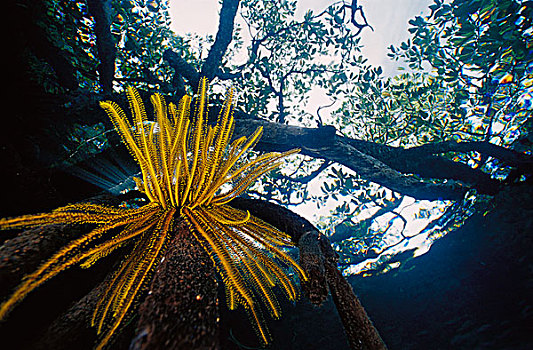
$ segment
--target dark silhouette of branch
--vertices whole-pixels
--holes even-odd
[[[100,62],[98,69],[99,73],[100,84],[105,94],[112,92],[115,69],[115,65],[116,51],[115,44],[110,31],[111,19],[111,0],[88,0],[87,4],[90,14],[94,17],[95,21],[94,28],[96,36],[96,43],[98,54],[98,58]]]
[[[262,151],[283,151],[294,148],[301,148],[303,154],[336,162],[344,165],[356,172],[363,178],[384,186],[392,190],[415,198],[433,200],[440,199],[461,200],[469,188],[475,188],[481,193],[493,195],[500,189],[503,183],[478,169],[474,169],[463,163],[455,162],[443,157],[430,155],[424,156],[414,151],[400,147],[393,147],[336,135],[335,127],[309,128],[279,124],[250,118],[239,121],[236,125],[236,135],[249,134],[249,130],[262,126],[264,130],[263,137],[255,148]],[[505,163],[528,165],[523,167],[523,174],[531,174],[530,166],[533,157],[500,147],[483,145],[491,150],[491,154]],[[465,142],[461,147],[464,152],[472,147],[480,149],[477,143]],[[454,180],[437,184],[429,179],[437,179]]]
[[[352,237],[353,237],[355,232],[363,228],[363,229],[367,230],[370,225],[374,219],[387,213],[392,212],[399,217],[405,222],[405,219],[401,215],[394,212],[394,210],[398,208],[402,201],[401,198],[396,198],[396,196],[394,201],[390,201],[386,206],[382,207],[372,215],[368,218],[354,224],[354,227],[350,229],[344,230],[335,231],[332,235],[328,237],[331,243],[336,243]],[[350,215],[348,219],[349,220]]]
[[[236,123],[235,134],[239,136],[248,134],[257,127],[262,126],[264,130],[263,137],[255,148],[261,151],[283,151],[294,148],[301,148],[303,154],[336,162],[344,165],[356,172],[363,178],[382,185],[394,191],[420,199],[447,199],[458,200],[462,199],[468,187],[453,184],[425,182],[412,176],[405,174],[383,162],[380,158],[388,159],[387,156],[401,157],[407,155],[403,148],[391,148],[383,154],[370,155],[361,151],[350,143],[353,140],[335,135],[335,127],[327,126],[320,128],[309,128],[286,125],[259,120],[246,119]],[[426,164],[429,168],[432,164]]]
[[[287,209],[274,204],[258,200],[240,198],[236,198],[229,204],[234,207],[248,210],[253,215],[271,224],[289,234],[298,247],[301,253],[301,263],[310,278],[308,282],[303,284],[304,292],[317,306],[324,301],[326,292],[323,283],[326,281],[344,327],[351,349],[356,350],[384,350],[386,347],[379,334],[369,318],[350,285],[337,268],[338,257],[331,247],[329,240],[323,235],[310,223],[305,219]]]
[[[358,0],[352,0],[352,1],[350,5],[345,4],[342,8],[349,8],[351,12],[350,19],[350,23],[356,27],[357,31],[355,35],[359,35],[362,30],[366,27],[368,27],[373,31],[372,27],[368,22],[364,13],[363,9],[361,5],[358,5]],[[363,23],[359,23],[357,20],[357,15],[359,14],[360,15],[363,21]]]
[[[239,0],[225,0],[222,4],[220,15],[220,20],[218,29],[215,40],[202,66],[201,71],[199,71],[193,66],[184,60],[179,54],[168,49],[163,53],[163,58],[175,71],[173,82],[179,96],[181,96],[185,90],[182,83],[181,77],[185,78],[194,92],[197,88],[200,77],[207,77],[210,81],[216,76],[224,80],[233,79],[240,75],[223,72],[221,68],[222,60],[233,37],[234,20],[239,4]]]
[[[333,99],[331,103],[326,105],[322,105],[317,108],[316,113],[317,117],[317,121],[318,127],[322,127],[324,125],[321,114],[320,115],[321,110],[325,108],[329,108],[333,106],[337,101],[337,99]]]
[[[305,184],[309,183],[311,181],[317,177],[319,175],[328,167],[333,163],[331,161],[325,160],[320,166],[320,167],[309,174],[310,175],[299,177],[293,177],[290,175],[286,176],[282,174],[282,178],[288,179],[289,181],[294,182]]]
[[[474,169],[463,163],[455,162],[443,157],[430,154],[417,154],[401,147],[394,147],[361,140],[352,139],[345,137],[342,139],[364,153],[376,158],[398,171],[405,174],[415,174],[424,178],[444,179],[461,181],[465,184],[473,186],[483,193],[491,195],[498,191],[501,184],[479,169]]]
[[[507,165],[531,170],[533,166],[533,157],[501,146],[496,145],[486,141],[461,142],[449,141],[443,142],[431,143],[407,149],[410,152],[419,155],[439,154],[449,152],[464,152],[462,153],[473,151],[478,152],[484,155],[500,159],[507,164]]]
[[[208,80],[212,80],[222,63],[222,59],[233,37],[234,20],[239,4],[239,0],[223,0],[219,19],[219,25],[215,40],[203,64],[200,75],[207,78]]]
[[[361,303],[353,291],[352,287],[345,279],[337,268],[338,256],[333,250],[330,243],[326,237],[322,235],[320,238],[320,244],[321,250],[325,258],[325,274],[332,297],[340,316],[352,350],[385,350],[386,346],[367,314]]]
[[[186,79],[191,87],[194,89],[198,86],[200,75],[196,68],[191,65],[182,58],[179,54],[174,52],[170,49],[167,49],[163,54],[163,59],[174,69],[176,74]]]

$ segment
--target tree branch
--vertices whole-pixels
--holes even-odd
[[[312,302],[319,304],[325,299],[323,282],[327,283],[345,330],[351,349],[356,350],[384,350],[386,347],[358,299],[351,286],[344,278],[337,268],[337,255],[332,249],[329,240],[323,235],[310,223],[305,219],[287,209],[273,204],[259,200],[236,198],[229,204],[233,207],[247,210],[253,215],[269,223],[290,235],[293,241],[297,244],[301,253],[300,262],[310,278],[303,286],[305,294],[309,296]]]
[[[394,147],[361,140],[352,139],[345,137],[344,140],[363,152],[381,160],[382,162],[402,173],[409,174],[416,174],[424,178],[447,179],[460,181],[473,186],[483,193],[488,194],[493,194],[499,189],[500,185],[498,181],[491,178],[490,175],[483,172],[479,169],[474,169],[463,163],[455,162],[443,157],[435,156],[431,154],[420,154],[410,153],[409,149],[405,149],[401,147]]]
[[[239,0],[224,0],[222,6],[219,18],[220,20],[218,29],[215,40],[202,67],[201,76],[206,77],[209,81],[212,80],[221,65],[223,57],[232,39],[235,18],[239,4]]]
[[[115,63],[116,53],[115,44],[110,30],[111,20],[111,0],[88,0],[87,2],[89,11],[95,20],[94,28],[96,36],[96,43],[100,64],[98,68],[100,75],[99,74],[100,84],[105,94],[112,92],[115,69]]]
[[[217,290],[215,278],[215,270],[208,255],[189,232],[187,227],[178,225],[176,235],[155,273],[147,297],[139,309],[139,320],[136,334],[131,345],[131,349],[160,348],[199,348],[212,349],[218,347],[217,324]],[[317,304],[321,303],[327,294],[326,284],[330,287],[353,349],[359,349],[366,344],[374,344],[379,335],[368,318],[349,285],[339,273],[335,274],[336,265],[331,258],[331,251],[324,250],[329,243],[308,221],[285,208],[259,200],[236,198],[230,204],[237,208],[244,208],[254,215],[287,232],[302,251],[303,264],[311,279],[307,289],[312,301]],[[88,327],[92,312],[105,286],[105,282],[97,286],[78,302],[74,304],[55,321],[46,332],[37,335],[39,347],[64,349],[81,343],[89,344],[95,340],[95,330]],[[132,326],[124,325],[126,331],[117,335],[117,340],[123,345],[128,342],[131,336]],[[70,231],[68,227],[64,226],[51,236],[63,240],[62,235]],[[110,264],[99,264],[95,269],[108,270]],[[117,200],[105,198],[95,198],[96,201]],[[384,347],[364,347],[370,349],[384,349]],[[37,340],[32,338],[29,343]],[[7,257],[2,255],[2,261]],[[39,236],[38,231],[33,234]],[[26,312],[33,312],[32,308]]]
[[[475,151],[487,156],[490,156],[498,159],[510,166],[514,166],[520,168],[524,168],[530,170],[533,168],[533,157],[501,146],[496,145],[486,141],[463,142],[445,141],[444,142],[432,143],[419,146],[407,149],[407,151],[411,152],[417,155],[437,154],[449,152],[466,152]]]
[[[402,202],[401,198],[396,198],[395,196],[395,200],[390,202],[386,206],[382,207],[376,212],[368,218],[358,222],[354,224],[354,227],[349,229],[337,231],[337,228],[332,235],[328,237],[331,243],[336,243],[352,237],[354,236],[354,231],[358,231],[363,227],[366,231],[374,219],[387,213],[392,212],[399,207]],[[394,213],[398,216],[402,216],[396,213]],[[352,222],[351,221],[348,217],[348,221]],[[405,219],[402,217],[403,221]]]
[[[337,267],[338,257],[331,247],[330,241],[323,234],[320,238],[320,244],[321,250],[325,257],[325,270],[329,288],[331,292],[333,300],[337,308],[350,344],[351,349],[356,350],[386,350],[386,346],[367,314],[361,303],[353,291],[352,287],[341,274]]]
[[[353,139],[337,135],[334,127],[329,126],[310,128],[286,125],[256,119],[242,112],[235,116],[240,119],[236,124],[235,136],[247,135],[249,131],[261,126],[264,131],[263,136],[255,149],[262,151],[284,151],[294,148],[302,148],[302,154],[343,164],[366,179],[384,186],[394,191],[419,199],[434,200],[438,199],[461,200],[469,188],[475,188],[481,193],[493,195],[500,189],[503,183],[494,179],[488,174],[459,162],[455,162],[443,157],[433,155],[433,153],[441,153],[453,150],[463,152],[474,150],[491,155],[512,166],[519,166],[521,174],[530,174],[533,170],[533,157],[499,146],[483,142],[446,142],[421,146],[409,149],[384,145],[368,141]],[[429,179],[453,180],[445,183],[435,183]],[[412,174],[428,179],[421,181]]]
[[[426,199],[430,200],[441,199],[461,200],[466,192],[467,188],[451,184],[436,184],[419,180],[412,176],[408,176],[393,168],[381,160],[386,155],[397,157],[407,156],[403,148],[383,148],[376,144],[384,155],[376,151],[376,157],[367,153],[362,152],[350,143],[351,139],[335,135],[335,129],[331,125],[320,128],[309,128],[286,125],[259,120],[247,119],[236,122],[235,137],[247,134],[261,125],[264,130],[263,137],[255,148],[261,151],[284,151],[294,148],[301,148],[303,154],[336,162],[344,165],[356,172],[362,177],[386,187],[394,191],[420,199]],[[426,164],[429,168],[432,164]]]
[[[175,74],[184,77],[188,81],[190,86],[194,89],[199,85],[200,75],[196,69],[182,58],[179,54],[174,52],[170,49],[167,49],[163,54],[163,59],[175,70]]]
[[[361,5],[358,5],[358,0],[352,0],[351,4],[349,5],[345,4],[342,8],[349,8],[351,11],[350,21],[357,29],[357,31],[355,35],[359,35],[362,30],[366,27],[368,27],[373,31],[372,27],[368,22],[364,13]],[[357,14],[358,14],[362,17],[363,23],[358,23],[357,20]]]
[[[313,180],[314,179],[319,175],[327,168],[331,165],[332,162],[325,160],[320,166],[320,167],[309,174],[309,175],[296,178],[291,176],[292,175],[285,176],[287,175],[281,175],[281,177],[286,179],[292,182],[303,183],[301,184],[306,184]]]

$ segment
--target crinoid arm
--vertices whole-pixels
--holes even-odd
[[[293,278],[287,277],[287,269],[293,269],[301,278],[306,279],[305,274],[295,261],[278,246],[283,245],[293,245],[287,235],[264,222],[251,216],[246,212],[226,206],[212,206],[207,209],[202,208],[192,211],[184,210],[185,217],[190,223],[198,239],[209,253],[226,286],[227,301],[230,309],[235,309],[237,305],[241,304],[248,313],[256,331],[263,343],[267,344],[271,339],[263,318],[260,305],[265,305],[271,317],[278,319],[281,315],[281,309],[273,290],[276,285],[280,286],[290,300],[296,300],[298,296],[296,282]]]
[[[27,275],[8,300],[0,306],[0,319],[4,318],[11,309],[30,292],[54,276],[85,259],[95,259],[101,252],[114,244],[118,244],[139,234],[139,230],[130,231],[128,235],[122,237],[115,237],[110,240],[95,247],[90,248],[92,243],[98,240],[105,234],[115,228],[143,220],[157,211],[157,206],[148,205],[138,209],[126,210],[120,210],[116,208],[82,203],[59,208],[50,213],[24,216],[19,218],[5,219],[0,220],[1,229],[12,228],[31,227],[62,223],[92,223],[97,224],[96,228],[66,245],[40,266],[34,273]]]
[[[25,277],[10,298],[0,306],[0,318],[4,318],[10,310],[30,292],[60,272],[76,264],[87,269],[100,259],[131,243],[132,249],[123,259],[120,266],[109,279],[105,290],[95,309],[91,323],[97,330],[99,337],[98,349],[105,347],[134,311],[134,305],[150,280],[152,273],[164,254],[173,233],[176,219],[188,222],[191,233],[207,252],[225,285],[228,304],[231,310],[241,304],[247,312],[259,337],[265,344],[269,342],[270,336],[263,317],[263,308],[274,318],[281,317],[281,309],[274,290],[277,285],[290,300],[298,298],[297,278],[306,279],[304,272],[282,247],[294,245],[287,235],[244,211],[232,208],[227,204],[234,198],[240,195],[260,177],[280,165],[283,158],[299,151],[294,149],[283,153],[265,153],[249,161],[243,159],[258,142],[263,131],[260,127],[250,135],[232,139],[235,122],[233,115],[233,90],[229,91],[215,125],[207,125],[207,81],[204,77],[200,82],[192,119],[190,115],[192,97],[184,96],[178,104],[167,104],[161,94],[155,94],[150,98],[155,112],[155,120],[149,120],[139,93],[134,88],[128,87],[126,93],[133,118],[129,119],[126,114],[115,102],[107,101],[99,103],[113,123],[123,142],[139,166],[142,175],[134,178],[137,188],[148,197],[149,203],[137,209],[116,208],[86,203],[68,205],[47,213],[0,220],[0,229],[26,228],[54,224],[91,224],[95,227],[89,232],[72,241],[47,260],[33,273]]]
[[[159,215],[154,230],[143,234],[144,238],[139,240],[133,251],[115,274],[113,279],[109,282],[105,293],[98,303],[92,318],[92,325],[97,327],[97,331],[100,336],[100,343],[96,349],[102,349],[112,338],[123,323],[132,312],[131,306],[139,296],[139,292],[145,288],[154,270],[165,251],[172,230],[173,232],[175,208],[169,208]]]

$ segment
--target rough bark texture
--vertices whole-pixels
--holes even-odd
[[[157,268],[147,296],[139,309],[139,319],[135,338],[132,342],[130,349],[134,350],[179,349],[218,349],[218,318],[217,283],[213,264],[208,255],[191,233],[186,225],[182,224],[178,229],[177,235],[171,242],[163,260]]]
[[[115,340],[114,348],[124,348],[133,337],[131,349],[218,349],[218,326],[217,284],[213,264],[206,252],[190,233],[187,227],[180,226],[163,260],[156,270],[147,296],[138,311],[139,317],[136,334],[132,334],[134,324],[126,325]],[[340,274],[335,274],[336,264],[331,258],[331,249],[325,253],[325,248],[329,243],[308,221],[286,209],[263,201],[238,198],[230,203],[235,207],[246,208],[252,214],[287,232],[300,248],[302,265],[311,279],[303,285],[304,292],[316,306],[321,304],[327,295],[329,286],[351,344],[375,344],[379,336],[362,308],[353,293]],[[32,348],[68,349],[74,347],[85,348],[96,341],[95,331],[89,325],[95,305],[101,296],[104,283],[101,283],[57,317],[35,341],[35,334],[27,339]],[[56,225],[47,229],[45,238],[52,243],[42,244],[43,231],[28,230],[7,243],[1,251],[1,261],[12,262],[2,269],[7,282],[2,286],[8,286],[19,280],[22,275],[32,271],[44,259],[50,255],[67,241],[82,233],[82,226],[75,231],[66,225]],[[103,272],[113,270],[113,265],[120,260],[120,251],[114,256],[110,256],[104,263],[98,264],[89,270],[68,271],[62,274],[75,276],[97,270],[96,276],[92,276],[89,280],[98,280]],[[22,320],[28,312],[34,312],[32,308],[49,301],[37,299],[29,309],[20,311],[13,330],[22,327]],[[91,198],[92,203],[116,202],[113,196]],[[366,326],[354,333],[354,320],[356,329],[360,325]],[[70,282],[66,279],[58,284]],[[38,290],[32,294],[40,295]],[[37,250],[36,245],[43,248]]]
[[[324,257],[321,251],[319,243],[319,234],[315,231],[310,231],[303,234],[298,243],[300,254],[300,265],[306,273],[308,278],[308,282],[302,282],[302,287],[304,294],[310,301],[313,305],[320,306],[326,299],[329,293],[324,264]]]
[[[236,198],[229,204],[234,207],[249,210],[251,214],[273,225],[289,234],[298,245],[303,262],[302,266],[311,279],[302,286],[305,294],[311,297],[311,301],[318,305],[324,301],[325,283],[326,281],[334,302],[342,321],[350,346],[354,350],[384,350],[386,347],[377,330],[373,325],[350,285],[344,278],[337,268],[337,254],[332,250],[330,241],[318,232],[308,221],[286,209],[273,204],[251,199]]]
[[[29,229],[22,232],[14,238],[6,240],[0,248],[0,284],[2,287],[0,297],[6,297],[7,293],[19,283],[24,275],[34,272],[41,263],[44,257],[51,255],[72,240],[78,237],[83,233],[87,231],[88,226],[82,225],[75,226],[62,224]]]
[[[0,297],[6,297],[7,293],[21,280],[24,275],[34,272],[44,259],[51,256],[63,246],[87,231],[90,225],[75,225],[59,224],[42,227],[29,229],[24,231],[12,238],[4,241],[0,248],[0,284],[3,288],[0,292]],[[104,194],[89,198],[87,202],[99,204],[118,204],[116,197]]]

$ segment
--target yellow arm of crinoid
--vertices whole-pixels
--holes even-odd
[[[96,348],[98,350],[103,349],[115,334],[131,311],[131,306],[139,295],[139,291],[145,286],[150,275],[160,259],[169,236],[174,221],[175,208],[170,208],[161,214],[154,230],[153,234],[149,235],[146,240],[141,240],[142,245],[137,245],[131,257],[124,267],[115,277],[117,278],[109,285],[108,292],[100,301],[93,315],[93,323],[98,322],[98,332],[101,338],[100,342]]]
[[[172,194],[172,175],[170,172],[170,150],[172,146],[172,141],[171,136],[172,132],[170,122],[167,115],[167,108],[163,96],[157,93],[151,96],[151,100],[155,111],[157,123],[159,127],[158,142],[159,149],[157,150],[155,160],[158,164],[160,168],[159,170],[162,174],[162,180],[164,184],[163,188],[166,193],[165,197],[170,199],[172,206],[176,206],[175,198]]]
[[[205,114],[207,107],[207,97],[206,93],[207,89],[207,79],[203,78],[200,82],[198,93],[198,100],[196,104],[195,117],[195,122],[192,129],[192,138],[191,142],[192,150],[192,162],[186,187],[184,193],[183,191],[182,205],[188,200],[189,200],[191,189],[193,182],[199,182],[202,175],[201,171],[198,169],[202,161],[201,156],[205,145],[201,142],[206,140],[206,118]]]
[[[193,205],[190,207],[193,208],[201,203],[204,195],[208,193],[211,188],[210,184],[212,184],[216,175],[220,168],[224,160],[224,152],[231,137],[233,131],[234,121],[232,114],[233,110],[232,106],[233,96],[233,90],[230,89],[226,97],[223,108],[221,110],[215,127],[209,130],[213,132],[207,135],[209,135],[205,149],[206,153],[205,159],[206,159],[200,184],[195,190],[193,197]],[[204,185],[204,183],[209,185]]]
[[[209,204],[211,199],[222,185],[227,182],[226,177],[227,175],[238,160],[244,153],[248,149],[254,146],[258,141],[262,133],[262,127],[260,127],[247,139],[242,137],[234,141],[233,147],[230,147],[230,153],[227,159],[219,163],[216,172],[216,174],[212,180],[208,191],[204,191],[200,197],[196,201],[195,205]],[[240,150],[236,145],[241,145],[244,144]]]
[[[111,120],[116,130],[120,135],[124,144],[126,145],[130,152],[141,168],[141,171],[143,179],[142,184],[144,193],[148,196],[151,201],[156,201],[148,186],[148,181],[147,177],[148,169],[147,171],[148,164],[143,153],[137,144],[132,133],[132,128],[124,112],[115,102],[109,101],[104,101],[99,103]]]
[[[235,184],[234,184],[232,189],[226,193],[217,195],[216,197],[210,197],[213,199],[207,201],[206,204],[211,204],[218,205],[225,204],[241,194],[257,180],[262,175],[278,167],[279,167],[281,159],[289,155],[299,152],[299,149],[295,149],[282,153],[269,153],[261,156],[249,163],[244,164],[231,175],[225,178],[226,183],[242,175],[240,174],[247,173]]]
[[[22,217],[27,224],[17,221],[13,223],[14,219],[7,219],[13,222],[12,227],[7,223],[1,228],[32,226],[36,222],[43,224],[57,223],[57,217],[70,217],[72,223],[94,222],[99,224],[95,229],[66,245],[45,262],[32,274],[27,275],[11,296],[0,307],[0,319],[4,318],[10,310],[30,292],[59,273],[97,252],[96,250],[87,249],[90,244],[107,232],[113,229],[145,218],[159,209],[152,204],[137,209],[115,212],[116,208],[81,203],[60,208],[51,213]],[[80,210],[87,207],[87,212],[79,213],[71,210]],[[42,221],[48,214],[49,218],[48,222]]]

